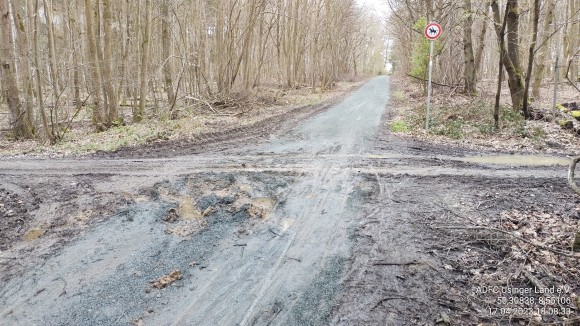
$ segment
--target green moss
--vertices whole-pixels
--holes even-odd
[[[463,121],[459,120],[448,120],[443,123],[437,125],[431,130],[434,134],[448,137],[454,139],[460,139],[464,138],[463,130]]]
[[[408,124],[404,121],[396,120],[398,121],[393,121],[391,124],[391,131],[394,132],[406,132],[410,129]]]

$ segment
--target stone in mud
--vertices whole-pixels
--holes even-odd
[[[181,280],[183,276],[182,272],[178,269],[174,269],[169,275],[165,275],[156,280],[151,283],[153,283],[153,287],[160,289],[164,288],[178,280]]]
[[[167,213],[164,217],[163,220],[166,222],[170,223],[174,223],[179,217],[178,213],[176,208],[170,208]]]

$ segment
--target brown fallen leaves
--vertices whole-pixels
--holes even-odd
[[[459,274],[465,284],[471,284],[472,288],[463,293],[464,299],[472,303],[472,308],[482,316],[492,319],[499,317],[493,314],[497,311],[514,312],[512,318],[533,322],[562,322],[568,319],[578,317],[580,309],[580,281],[579,277],[580,257],[570,251],[576,232],[580,227],[580,220],[573,211],[564,213],[546,210],[540,211],[532,209],[515,208],[501,211],[496,216],[484,215],[470,219],[467,226],[453,230],[451,226],[448,231],[456,237],[455,249],[459,249],[457,257],[451,258],[448,263],[457,266],[452,269]],[[530,289],[530,294],[505,294],[509,288]],[[542,294],[545,288],[555,288],[556,294]],[[549,311],[559,311],[561,315],[549,313]],[[495,289],[488,293],[480,289]]]

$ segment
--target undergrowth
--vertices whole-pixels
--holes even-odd
[[[480,98],[465,99],[451,103],[433,103],[429,119],[429,134],[446,137],[454,140],[463,139],[467,136],[479,138],[491,138],[500,133],[510,136],[522,138],[529,138],[535,141],[540,141],[545,138],[546,134],[541,128],[527,126],[526,122],[520,112],[509,107],[500,107],[500,128],[496,131],[493,115],[493,105]],[[411,132],[424,129],[426,116],[426,108],[424,104],[414,108],[408,107],[399,111],[399,115],[391,122],[391,132]],[[405,103],[408,96],[400,91],[394,91],[392,97],[396,103]]]

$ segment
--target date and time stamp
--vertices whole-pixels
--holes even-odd
[[[572,290],[566,287],[562,288],[555,287],[539,288],[492,286],[482,286],[474,288],[475,294],[479,296],[487,296],[493,304],[488,307],[486,312],[491,316],[509,316],[513,315],[526,316],[569,316],[576,311],[574,309],[574,300],[572,296]]]

